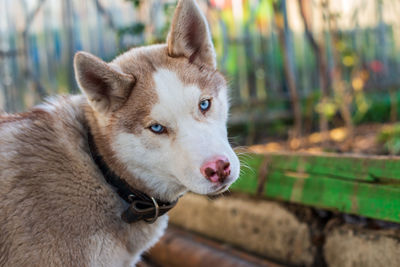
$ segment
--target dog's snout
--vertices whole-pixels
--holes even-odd
[[[210,181],[215,183],[218,182],[224,182],[226,178],[230,175],[231,171],[230,167],[230,163],[228,159],[224,156],[218,156],[206,162],[201,168],[201,172],[204,177]]]

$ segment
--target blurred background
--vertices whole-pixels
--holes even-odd
[[[381,129],[381,123],[395,122],[399,116],[400,60],[400,2],[395,0],[339,0],[200,0],[199,2],[209,21],[218,56],[219,67],[229,80],[231,88],[232,108],[230,123],[230,131],[235,143],[242,145],[272,142],[266,149],[318,149],[347,151],[356,149],[365,152],[372,146],[363,134],[372,132],[385,142],[397,129],[392,127]],[[72,68],[74,52],[81,50],[88,51],[106,60],[110,60],[132,46],[164,42],[176,2],[172,0],[63,0],[0,0],[0,108],[8,112],[21,111],[39,102],[45,97],[53,94],[78,92]],[[372,153],[397,153],[400,149],[400,141],[391,150],[373,147]],[[288,144],[279,141],[290,140]]]
[[[232,197],[214,201],[194,195],[185,196],[171,213],[172,226],[162,240],[144,259],[142,266],[379,266],[399,266],[400,225],[361,217],[368,213],[370,217],[399,222],[397,198],[399,170],[395,170],[396,162],[388,168],[388,186],[371,185],[377,181],[371,172],[381,175],[386,168],[384,163],[355,158],[343,159],[341,155],[302,158],[272,155],[264,158],[261,153],[281,151],[334,152],[350,152],[379,155],[400,153],[400,126],[397,122],[400,114],[400,0],[197,0],[209,22],[218,57],[219,68],[229,80],[232,109],[228,125],[233,145],[248,147],[252,155],[244,160],[242,178],[234,185]],[[0,111],[16,112],[25,110],[53,94],[79,93],[73,71],[73,56],[76,51],[83,50],[109,61],[131,47],[164,42],[176,4],[176,0],[0,0]],[[271,161],[276,163],[279,176],[267,176]],[[386,232],[378,238],[375,229],[395,229],[397,234]],[[375,230],[371,232],[349,230],[354,225]],[[382,247],[388,248],[384,258],[394,263],[382,263]],[[389,204],[393,211],[390,218],[380,214],[386,211]],[[344,228],[334,228],[338,221],[345,222]],[[327,175],[332,175],[333,183],[324,182]],[[362,211],[362,205],[372,207]],[[371,244],[367,250],[361,244]],[[354,265],[342,265],[349,262],[358,263]],[[368,169],[372,162],[376,169]],[[358,216],[339,213],[349,212]],[[364,178],[370,184],[362,184]],[[281,200],[298,203],[290,204]]]

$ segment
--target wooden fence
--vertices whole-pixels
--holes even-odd
[[[163,40],[176,1],[157,0],[145,1],[136,9],[130,1],[92,0],[81,1],[73,0],[57,1],[53,0],[19,1],[11,1],[1,0],[0,5],[0,76],[0,108],[9,111],[18,111],[37,103],[46,96],[57,93],[78,92],[73,74],[72,65],[73,54],[79,50],[89,51],[105,59],[110,59],[131,46]],[[242,1],[205,1],[200,1],[209,19],[219,57],[219,65],[231,82],[233,105],[233,121],[248,120],[242,115],[258,112],[260,119],[273,118],[272,114],[278,114],[276,118],[291,116],[290,96],[287,81],[283,72],[282,51],[278,36],[276,15],[270,0]],[[365,16],[357,10],[353,11],[353,27],[339,28],[334,32],[340,37],[338,44],[332,41],[332,33],[324,28],[315,30],[315,35],[324,45],[324,50],[328,60],[329,71],[333,71],[335,61],[339,62],[342,73],[343,81],[352,91],[359,90],[359,76],[368,77],[362,81],[362,92],[369,90],[384,94],[389,90],[398,90],[400,82],[400,23],[384,20],[382,14],[388,10],[400,11],[400,4],[395,0],[360,0],[365,6],[384,5],[370,18],[377,22],[372,25],[359,25],[360,17]],[[320,97],[318,75],[316,69],[315,55],[303,31],[290,27],[288,33],[291,43],[295,79],[301,102],[315,105]],[[282,14],[289,18],[290,26],[302,23],[291,10],[296,7],[297,1],[287,0],[288,13]],[[320,11],[319,6],[308,4],[308,10],[316,14]],[[340,52],[335,58],[335,49]]]

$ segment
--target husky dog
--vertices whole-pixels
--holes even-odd
[[[216,57],[207,23],[195,0],[180,0],[175,12],[170,32],[166,44],[147,46],[130,50],[108,63],[94,56],[84,52],[77,53],[74,60],[76,79],[84,95],[55,97],[25,113],[0,115],[0,266],[133,266],[139,259],[141,253],[153,245],[162,235],[167,225],[168,218],[165,214],[185,192],[190,191],[200,194],[214,195],[223,192],[238,178],[240,166],[239,161],[228,142],[226,124],[228,113],[227,85],[224,78],[216,69]]]

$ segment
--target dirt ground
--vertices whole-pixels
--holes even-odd
[[[343,127],[330,130],[328,134],[328,140],[324,142],[323,134],[317,132],[303,137],[289,140],[275,141],[266,142],[265,144],[254,145],[249,147],[250,151],[258,153],[266,152],[287,151],[310,152],[310,153],[317,152],[353,153],[378,155],[387,154],[383,144],[378,141],[378,134],[386,127],[390,127],[392,124],[364,124],[364,125],[355,126],[353,138],[349,137],[347,130]]]

